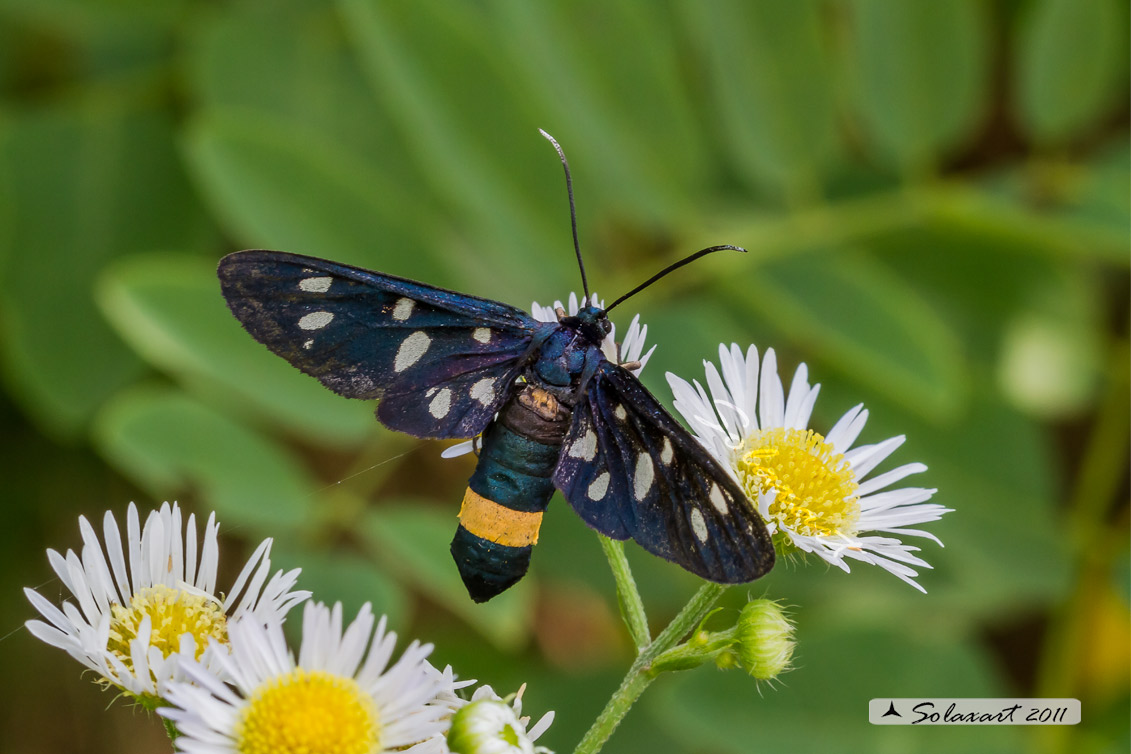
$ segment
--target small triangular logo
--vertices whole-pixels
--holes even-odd
[[[894,706],[894,701],[889,703],[889,709],[881,716],[883,717],[894,716],[898,717],[902,717],[902,714],[898,713]]]

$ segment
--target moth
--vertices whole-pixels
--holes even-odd
[[[570,171],[561,146],[543,131],[557,150],[566,173],[575,246],[587,304],[572,316],[559,309],[556,322],[542,322],[510,305],[332,261],[276,251],[248,250],[224,256],[217,268],[223,294],[233,314],[256,340],[336,393],[354,399],[377,400],[376,417],[385,427],[421,438],[482,438],[477,464],[464,493],[457,530],[450,549],[471,599],[483,603],[513,585],[526,573],[545,510],[556,487],[586,524],[611,539],[634,539],[642,548],[712,582],[739,583],[755,580],[773,567],[774,549],[764,524],[735,481],[629,371],[637,365],[610,362],[599,347],[611,328],[608,311],[679,266],[730,245],[706,248],[667,268],[603,309],[591,303],[578,243]]]

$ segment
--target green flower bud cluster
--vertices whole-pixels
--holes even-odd
[[[706,631],[700,625],[688,640],[657,657],[651,668],[651,673],[690,669],[711,661],[722,670],[739,667],[758,680],[771,680],[788,669],[794,649],[793,626],[783,610],[775,601],[757,598],[743,607],[735,624],[726,630],[715,632]]]

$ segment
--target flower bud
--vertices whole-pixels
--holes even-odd
[[[735,629],[735,643],[733,647],[737,655],[738,664],[752,676],[761,680],[770,680],[788,668],[795,644],[792,637],[794,628],[779,605],[771,600],[760,599],[749,602],[741,611]]]
[[[525,726],[512,707],[502,700],[485,698],[468,703],[454,714],[447,737],[448,746],[452,754],[535,754],[536,750],[532,740],[528,735]]]

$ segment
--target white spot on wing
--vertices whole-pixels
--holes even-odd
[[[473,384],[470,390],[470,397],[480,402],[484,406],[489,406],[495,397],[494,384],[496,379],[490,378],[484,378]]]
[[[642,451],[638,456],[634,476],[634,494],[637,501],[642,501],[651,488],[654,480],[654,468],[650,455]]]
[[[663,446],[660,458],[662,463],[666,466],[670,464],[673,458],[673,448],[669,438],[665,436],[663,442]]]
[[[314,330],[323,328],[331,322],[334,317],[333,313],[324,311],[319,311],[306,314],[298,322],[300,328],[304,330]]]
[[[451,405],[451,390],[448,388],[443,388],[433,398],[429,405],[429,411],[435,418],[440,419],[444,418],[449,412]]]
[[[394,361],[394,372],[400,373],[417,362],[429,348],[431,341],[430,337],[422,331],[415,331],[404,340],[399,348]]]
[[[328,291],[334,278],[327,276],[316,277],[306,278],[299,282],[300,289],[305,292],[318,293],[324,293]]]
[[[586,461],[592,461],[596,454],[597,444],[597,437],[591,428],[588,428],[584,435],[571,445],[568,451],[568,455],[573,458],[580,458]]]
[[[489,342],[491,337],[491,330],[488,328],[481,328],[483,327],[474,329],[472,335],[473,339],[480,343],[485,344]]]
[[[590,499],[596,501],[603,499],[607,492],[610,479],[610,475],[608,471],[604,471],[594,479],[587,489],[587,494]]]
[[[403,297],[397,300],[392,313],[393,319],[400,321],[404,321],[408,319],[415,305],[415,301],[411,299]]]
[[[618,405],[614,411],[615,417],[623,422],[626,418],[627,414],[625,409],[623,405]]]
[[[308,350],[313,346],[314,340],[312,339],[307,339],[303,344],[303,348]]]
[[[709,500],[720,513],[726,515],[728,512],[728,506],[725,497],[717,483],[713,483],[709,495]]]
[[[692,508],[690,514],[690,522],[694,533],[696,537],[701,543],[705,543],[708,536],[708,532],[705,521],[702,514],[698,509]]]

